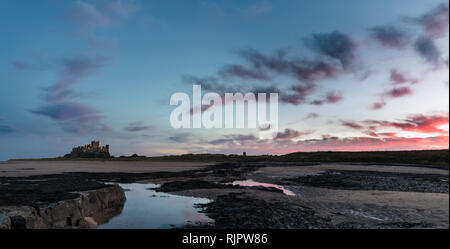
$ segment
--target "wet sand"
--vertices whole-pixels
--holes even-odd
[[[138,173],[167,172],[178,172],[188,170],[193,170],[202,168],[212,164],[210,163],[188,162],[172,162],[126,161],[90,161],[86,160],[74,161],[73,160],[65,161],[24,160],[25,161],[16,161],[0,162],[0,177],[23,177],[41,175],[59,174],[71,172],[80,172],[103,173],[115,172]]]

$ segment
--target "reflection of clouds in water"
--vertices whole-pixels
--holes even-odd
[[[212,222],[214,221],[202,213],[199,213],[199,209],[195,208],[194,204],[205,204],[210,202],[210,199],[180,196],[153,191],[159,185],[151,184],[145,184],[133,183],[131,184],[119,184],[123,188],[130,189],[125,193],[127,199],[121,214],[113,218],[107,223],[98,228],[123,228],[135,229],[170,228],[174,226],[182,226],[189,222],[196,223]]]

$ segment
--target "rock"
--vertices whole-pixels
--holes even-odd
[[[0,228],[7,229],[21,229],[38,228],[42,228],[42,219],[38,214],[36,209],[32,207],[28,206],[2,206],[0,209]]]
[[[78,226],[83,229],[96,229],[98,226],[97,222],[91,217],[83,217],[77,221],[77,226]]]
[[[11,216],[10,219],[11,225],[11,229],[27,229],[26,222],[25,218],[21,216]]]
[[[0,229],[11,229],[11,222],[10,218],[4,215],[0,215]]]
[[[85,192],[81,192],[79,198],[57,202],[44,207],[36,208],[28,206],[6,206],[0,207],[0,228],[7,229],[38,229],[61,228],[69,228],[79,225],[81,227],[91,229],[96,227],[100,224],[106,223],[107,221],[121,212],[126,199],[124,191],[119,185],[114,185],[104,188]]]

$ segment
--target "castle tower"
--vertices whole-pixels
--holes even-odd
[[[92,141],[91,144],[92,148],[99,148],[100,144],[100,142],[98,141]]]

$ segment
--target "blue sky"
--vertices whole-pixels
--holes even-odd
[[[3,32],[0,41],[0,159],[59,156],[70,151],[71,147],[97,139],[110,144],[114,155],[137,153],[147,155],[190,153],[240,153],[245,150],[250,154],[277,154],[295,151],[428,149],[448,148],[448,2],[440,0],[388,0],[296,1],[290,0],[256,1],[171,0],[167,1],[99,0],[43,0],[39,1],[3,0],[0,4],[0,27]],[[169,105],[170,95],[176,92],[192,93],[192,84],[186,78],[195,79],[212,90],[224,87],[242,91],[272,87],[278,90],[282,99],[279,110],[280,135],[270,141],[258,139],[254,129],[223,129],[177,130],[170,127],[169,116],[174,107]],[[279,63],[283,68],[263,63],[268,61]],[[250,58],[258,58],[259,67]]]

